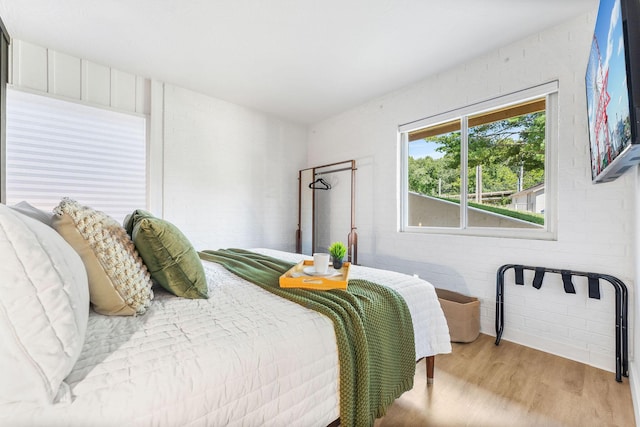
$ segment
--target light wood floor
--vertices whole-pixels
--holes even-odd
[[[424,360],[417,365],[414,387],[394,402],[384,418],[376,420],[375,427],[408,426],[472,426],[476,427],[565,426],[610,426],[631,427],[635,425],[630,389],[627,378],[623,377],[623,383],[616,382],[614,373],[598,369],[503,340],[499,346],[495,346],[493,337],[481,334],[475,342],[467,344],[453,344],[453,354],[436,356],[434,384],[427,387]]]

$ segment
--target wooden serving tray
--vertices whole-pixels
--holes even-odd
[[[305,260],[300,262],[285,273],[279,279],[280,288],[297,288],[319,290],[341,289],[346,291],[350,267],[350,262],[344,262],[342,268],[336,271],[336,275],[324,277],[308,275],[303,272],[304,268],[313,266],[313,260]]]

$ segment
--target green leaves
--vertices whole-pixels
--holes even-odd
[[[545,136],[546,118],[544,112],[536,112],[476,126],[469,129],[468,140],[468,184],[469,192],[475,192],[475,184],[476,166],[482,166],[482,191],[487,192],[509,190],[517,190],[519,177],[522,168],[523,176],[522,188],[527,188],[544,181],[545,155]],[[461,133],[457,131],[423,139],[426,143],[436,147],[435,152],[443,155],[436,159],[428,156],[420,158],[409,157],[409,191],[430,195],[460,195]]]
[[[342,260],[346,254],[347,250],[346,246],[341,242],[338,241],[331,244],[328,249],[329,253],[333,258],[338,260]]]

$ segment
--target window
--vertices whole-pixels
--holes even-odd
[[[554,234],[553,217],[554,171],[550,168],[555,138],[551,130],[555,128],[555,109],[557,86],[555,82],[480,103],[447,113],[400,126],[402,165],[401,230],[415,232],[446,232],[517,237],[550,238]]]
[[[50,210],[56,206],[63,197],[69,197],[83,204],[102,211],[120,221],[134,209],[146,207],[146,126],[144,117],[114,111],[15,90],[7,90],[6,166],[6,203],[10,205],[24,200],[41,209]]]

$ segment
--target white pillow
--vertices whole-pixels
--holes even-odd
[[[0,383],[0,403],[23,401],[42,403],[51,403],[60,399],[67,387],[62,381],[71,371],[81,352],[88,323],[89,299],[88,283],[85,268],[79,256],[51,227],[0,204],[0,338],[0,367],[2,371]]]
[[[26,201],[22,201],[18,203],[9,207],[21,213],[39,221],[51,227],[53,214],[52,212],[46,212],[33,206]]]

